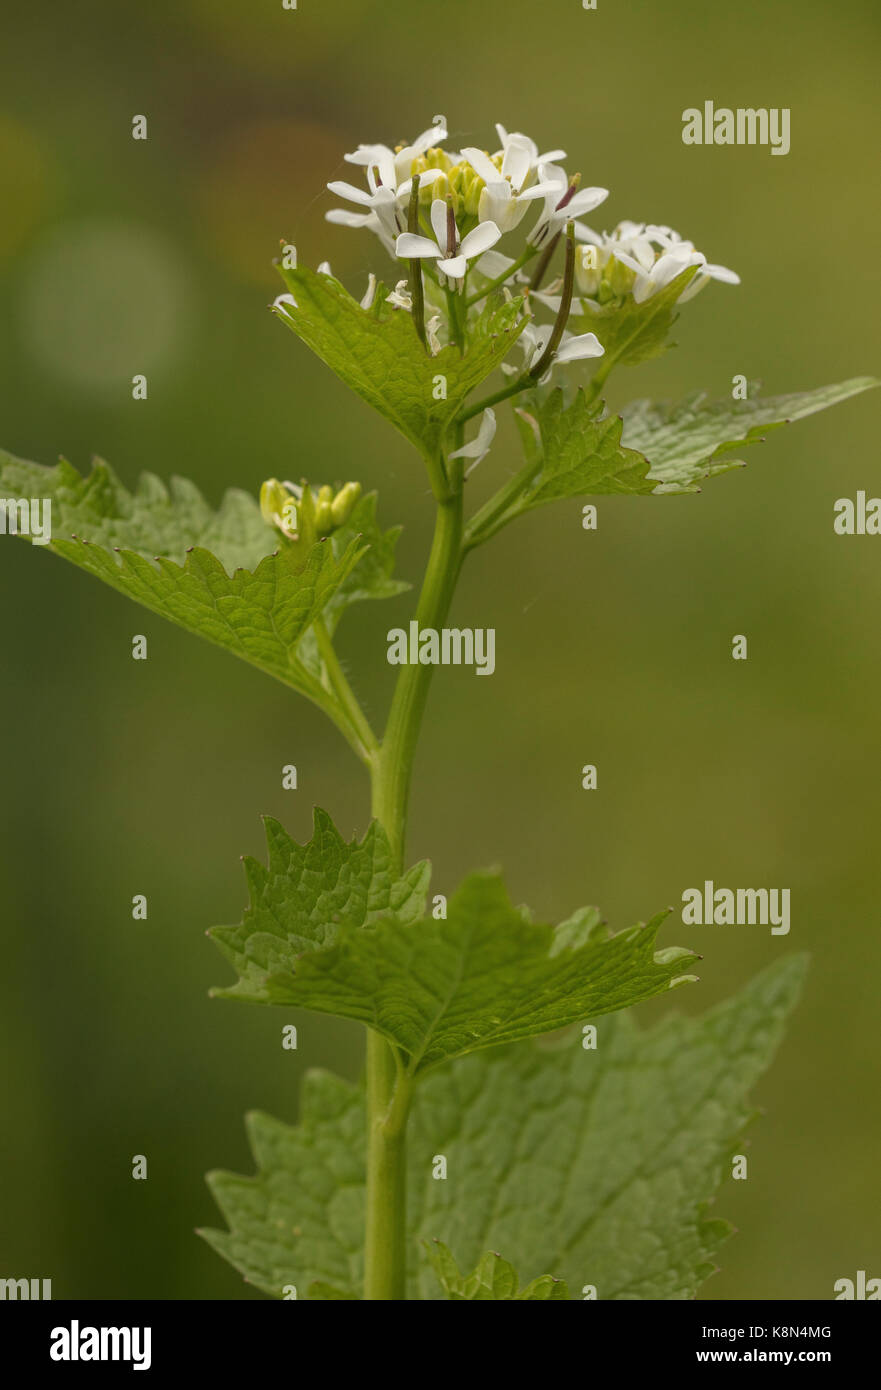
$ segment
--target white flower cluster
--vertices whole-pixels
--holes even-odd
[[[580,176],[570,177],[559,161],[567,157],[562,149],[541,153],[531,138],[496,125],[499,147],[494,154],[467,145],[457,154],[443,148],[449,133],[440,117],[411,143],[393,149],[381,144],[361,144],[345,161],[364,170],[366,187],[339,180],[328,185],[330,191],[359,210],[336,208],[326,214],[330,222],[372,230],[393,257],[403,262],[417,258],[430,264],[439,289],[463,291],[470,261],[479,275],[503,285],[526,279],[521,270],[526,262],[552,246],[569,221],[579,244],[575,267],[577,301],[573,308],[587,313],[613,299],[631,295],[637,304],[645,301],[691,266],[697,271],[680,298],[685,301],[712,279],[738,284],[735,272],[709,263],[701,252],[668,227],[622,222],[610,233],[596,233],[580,220],[608,198],[608,190],[597,187],[580,188]],[[515,259],[490,252],[503,235],[516,229],[534,204],[539,214],[527,237],[525,252]],[[419,226],[413,227],[409,214],[413,181],[418,176]],[[389,301],[401,308],[411,308],[404,281]],[[553,295],[540,299],[554,308]]]
[[[440,117],[411,143],[392,148],[382,144],[362,144],[344,159],[364,172],[364,184],[334,181],[327,188],[352,206],[327,212],[329,222],[373,231],[403,273],[391,292],[382,291],[385,306],[412,314],[422,342],[433,356],[452,342],[465,351],[471,322],[481,313],[490,292],[498,289],[508,298],[524,292],[529,316],[544,308],[554,317],[542,325],[533,316],[518,335],[519,364],[502,363],[510,385],[486,402],[476,437],[449,456],[477,465],[491,446],[497,423],[491,405],[533,384],[546,382],[559,365],[604,356],[604,346],[589,328],[591,316],[604,319],[627,301],[641,306],[691,268],[694,272],[677,298],[690,299],[712,279],[739,284],[736,273],[713,263],[670,227],[624,221],[611,232],[596,233],[581,220],[609,197],[604,187],[581,187],[580,175],[566,173],[562,149],[542,153],[531,138],[496,125],[499,147],[492,153],[466,145],[458,154],[444,149],[448,135],[444,120]],[[531,208],[538,215],[516,255],[505,255],[495,247],[502,237],[518,228]],[[564,273],[542,291],[542,283],[560,241],[566,248]],[[360,307],[374,309],[379,287],[372,273]],[[296,298],[288,292],[274,301],[277,310],[297,314]],[[599,385],[615,359],[600,364],[595,380]],[[332,274],[325,261],[318,271]],[[578,332],[566,326],[574,318]]]

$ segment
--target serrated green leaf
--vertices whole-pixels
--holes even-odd
[[[574,941],[567,923],[564,948],[555,950],[555,929],[529,921],[510,903],[500,878],[492,873],[470,876],[449,903],[447,919],[417,921],[379,915],[372,925],[340,923],[332,946],[301,956],[285,945],[272,951],[261,985],[262,996],[274,1003],[308,1008],[363,1022],[401,1049],[408,1071],[417,1075],[456,1055],[555,1030],[584,1017],[617,1011],[694,978],[686,972],[698,957],[677,947],[656,953],[653,945],[665,912],[644,925],[599,940],[594,932]]]
[[[742,461],[734,455],[743,448],[761,441],[769,430],[827,408],[880,384],[873,378],[861,377],[809,391],[765,398],[753,397],[741,402],[726,398],[712,402],[701,392],[676,405],[639,400],[624,409],[623,444],[642,453],[649,460],[648,490],[658,493],[697,491],[697,481],[742,466]]]
[[[669,348],[668,335],[678,316],[677,307],[679,298],[696,272],[695,267],[689,267],[666,286],[642,303],[636,303],[631,294],[602,306],[588,299],[580,300],[585,312],[572,316],[571,325],[576,333],[594,332],[604,347],[603,367],[608,370],[613,365],[636,365],[656,357]]]
[[[462,356],[454,346],[445,347],[435,356],[428,355],[419,341],[410,313],[385,308],[379,316],[364,310],[334,277],[303,269],[280,271],[297,305],[282,304],[275,309],[276,315],[362,399],[386,418],[428,459],[437,456],[447,428],[470,394],[504,359],[525,325],[520,298],[508,302],[496,295],[470,329],[468,350]],[[435,383],[439,375],[446,379],[446,398],[438,401]]]
[[[262,1003],[275,1002],[267,989],[267,981],[291,969],[303,954],[333,945],[343,924],[358,930],[387,915],[404,924],[418,919],[424,910],[431,868],[425,860],[400,876],[394,872],[388,838],[379,823],[374,821],[361,841],[345,842],[325,811],[315,808],[313,838],[304,846],[297,845],[274,818],[265,818],[268,852],[268,868],[249,857],[243,860],[251,899],[241,925],[213,928],[208,933],[240,976],[236,985],[211,991],[214,995]]]
[[[543,401],[534,403],[526,409],[535,422],[540,440],[537,473],[516,506],[517,513],[564,497],[646,493],[653,488],[645,483],[649,464],[641,454],[621,446],[622,420],[616,416],[598,417],[598,407],[589,403],[580,389],[569,405],[564,405],[563,391],[557,388]]]
[[[527,462],[522,489],[500,513],[492,500],[474,516],[466,534],[467,544],[479,544],[531,508],[560,498],[617,494],[640,495],[697,492],[699,480],[742,466],[734,451],[761,441],[768,430],[826,408],[879,384],[872,378],[858,378],[812,391],[763,399],[709,401],[700,393],[675,406],[644,401],[633,402],[619,415],[600,415],[601,406],[591,403],[580,389],[568,405],[559,387],[543,399],[533,394],[516,413]]]
[[[345,526],[301,557],[262,518],[257,499],[237,489],[227,492],[218,510],[212,509],[192,482],[175,477],[168,488],[152,474],[143,474],[133,492],[125,488],[107,463],[98,459],[84,478],[66,460],[51,468],[0,453],[0,495],[48,498],[52,503],[52,550],[158,614],[234,653],[327,706],[330,700],[320,683],[321,664],[308,642],[310,625],[323,614],[333,629],[348,606],[359,600],[392,596],[405,587],[392,578],[397,529],[382,534],[375,519],[376,495],[363,496]]]
[[[495,1252],[488,1252],[482,1257],[473,1273],[466,1277],[462,1276],[450,1250],[441,1242],[435,1241],[429,1249],[429,1257],[442,1288],[450,1301],[523,1300],[532,1301],[569,1300],[567,1284],[548,1275],[537,1278],[523,1290],[519,1292],[519,1281],[515,1268]]]
[[[193,482],[174,476],[167,487],[155,474],[143,473],[133,491],[128,490],[105,461],[95,458],[90,472],[84,477],[64,458],[54,468],[27,461],[0,451],[0,494],[52,499],[52,534],[66,539],[74,536],[109,551],[131,550],[150,560],[159,554],[183,564],[188,550],[193,547],[210,550],[226,570],[255,569],[262,559],[278,548],[278,534],[263,519],[256,499],[240,489],[228,490],[217,510],[210,506]]]
[[[732,1228],[707,1214],[754,1114],[747,1096],[772,1059],[800,989],[806,960],[793,956],[765,970],[737,995],[698,1018],[669,1017],[648,1031],[639,1029],[628,1014],[617,1014],[598,1025],[597,1050],[584,1051],[579,1034],[553,1046],[526,1042],[461,1059],[427,1077],[417,1090],[409,1125],[408,1202],[411,1249],[408,1297],[434,1300],[437,1288],[431,1267],[417,1261],[421,1241],[443,1240],[464,1268],[474,1268],[486,1250],[503,1250],[526,1278],[550,1273],[566,1281],[577,1300],[586,1284],[595,1286],[600,1299],[684,1299],[693,1297],[714,1268],[715,1255]],[[253,1179],[215,1172],[208,1181],[230,1230],[201,1232],[248,1280],[273,1296],[288,1282],[306,1288],[317,1279],[362,1296],[365,1110],[363,1088],[314,1071],[304,1080],[299,1127],[252,1115],[247,1123],[258,1170]],[[434,1182],[430,1173],[437,1153],[446,1156],[448,1179]]]

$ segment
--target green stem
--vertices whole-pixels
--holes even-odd
[[[434,667],[430,665],[415,664],[402,666],[394,694],[374,780],[374,814],[388,833],[395,863],[403,865],[405,829],[412,765],[423,714]],[[442,628],[448,612],[459,568],[462,536],[462,493],[459,489],[438,505],[432,546],[415,617],[420,628]]]
[[[459,349],[460,355],[464,354],[465,347],[464,340],[464,325],[459,301],[461,297],[456,290],[446,289],[449,328],[452,343]]]
[[[587,403],[591,405],[595,401],[616,362],[616,356],[610,355],[602,360],[595,372],[585,393]]]
[[[331,688],[350,723],[353,731],[361,746],[361,758],[368,762],[379,753],[379,744],[375,734],[360,705],[342,669],[335,651],[332,640],[323,619],[319,617],[313,625],[319,650]]]
[[[380,1034],[367,1030],[367,1094],[368,1116],[367,1152],[367,1211],[365,1245],[365,1301],[400,1301],[406,1299],[406,1128],[411,1096],[411,1081],[398,1069],[395,1052]]]
[[[462,411],[457,418],[457,424],[463,424],[479,414],[484,410],[520,392],[535,386],[535,379],[528,374],[517,378],[511,383],[473,405]]]
[[[406,1294],[406,1127],[413,1083],[402,1068],[396,1050],[378,1033],[367,1030],[367,1213],[365,1247],[365,1300],[403,1300]],[[392,871],[399,874],[403,871],[407,811],[414,756],[433,671],[431,665],[403,665],[397,681],[381,750],[372,767],[372,811],[388,836],[392,853]],[[450,471],[457,489],[438,505],[432,546],[415,615],[420,628],[442,628],[448,613],[461,562],[463,506],[460,469]],[[463,429],[458,425],[454,448],[462,443]]]
[[[520,269],[537,254],[538,248],[528,244],[525,250],[504,273],[490,281],[484,288],[465,299],[465,308],[470,307],[504,284]]]
[[[531,460],[491,497],[485,505],[476,512],[469,523],[463,539],[463,550],[467,551],[486,540],[505,524],[505,514],[526,488],[540,467],[539,461]]]

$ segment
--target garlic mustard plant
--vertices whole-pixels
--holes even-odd
[[[405,856],[412,766],[436,664],[469,658],[471,633],[445,627],[463,561],[502,529],[548,503],[618,494],[663,496],[697,491],[700,481],[730,470],[768,428],[826,408],[876,384],[865,377],[788,396],[714,400],[693,393],[676,406],[639,400],[613,414],[601,394],[610,373],[661,354],[679,310],[701,290],[738,285],[738,277],[668,227],[620,220],[610,233],[587,224],[610,195],[565,167],[566,154],[499,125],[489,145],[450,150],[446,124],[440,117],[409,144],[363,143],[345,156],[352,180],[331,182],[330,221],[379,239],[389,270],[352,294],[325,263],[309,270],[286,242],[277,265],[284,287],[271,309],[280,322],[409,442],[428,474],[436,527],[408,633],[401,629],[396,684],[382,729],[374,727],[337,652],[337,628],[356,604],[397,596],[409,587],[395,575],[396,530],[381,530],[375,494],[300,461],[295,481],[247,477],[213,509],[190,482],[144,476],[131,492],[102,460],[83,478],[66,460],[51,468],[0,454],[3,493],[52,500],[52,550],[163,616],[254,664],[323,710],[365,768],[373,811],[362,837],[346,842],[321,810],[310,842],[297,845],[276,821],[267,821],[268,864],[245,861],[250,902],[240,923],[210,932],[235,975],[216,996],[355,1019],[366,1028],[365,1082],[355,1086],[324,1073],[308,1074],[296,1127],[258,1114],[248,1118],[257,1176],[209,1175],[228,1228],[202,1233],[248,1280],[275,1298],[400,1300],[685,1298],[697,1292],[729,1227],[706,1214],[749,1113],[745,1096],[772,1056],[803,971],[800,958],[785,958],[708,1016],[638,1030],[628,1011],[641,1001],[695,981],[693,950],[656,941],[666,914],[613,933],[592,906],[551,927],[510,902],[499,874],[474,872],[448,901],[429,897],[429,864]],[[512,470],[497,426],[509,402],[523,456]],[[472,509],[466,479],[477,467],[496,490]]]

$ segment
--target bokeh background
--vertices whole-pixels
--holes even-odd
[[[156,0],[148,6],[105,1],[52,10],[6,6],[0,128],[1,444],[37,460],[108,458],[129,483],[144,469],[192,476],[214,502],[230,484],[255,489],[266,475],[357,478],[381,491],[384,522],[402,521],[401,574],[417,578],[430,534],[430,501],[417,459],[267,312],[280,236],[358,289],[379,257],[372,237],[325,224],[326,180],[345,175],[341,155],[362,140],[400,141],[446,113],[452,144],[490,144],[495,119],[569,152],[569,167],[613,191],[595,225],[628,217],[670,223],[743,276],[741,288],[711,287],[682,313],[675,353],[617,376],[612,402],[644,394],[728,393],[735,372],[785,392],[880,369],[876,98],[881,16],[873,0],[744,0],[730,7],[691,0],[545,1],[302,0],[294,13],[275,0]],[[835,1278],[878,1269],[879,997],[880,541],[832,533],[834,499],[879,489],[880,397],[868,395],[775,435],[697,497],[604,500],[595,536],[581,530],[578,502],[547,509],[506,532],[468,564],[454,613],[461,624],[497,627],[498,667],[493,681],[448,669],[435,682],[415,779],[410,855],[432,857],[439,892],[476,866],[504,865],[513,897],[551,921],[592,900],[620,927],[647,916],[695,884],[791,887],[793,927],[788,939],[755,928],[666,928],[664,944],[686,941],[704,952],[701,984],[676,996],[679,1009],[704,1009],[779,955],[807,948],[814,960],[804,1001],[775,1067],[758,1090],[749,1182],[729,1183],[716,1208],[739,1226],[705,1298],[830,1298]],[[367,788],[345,745],[318,713],[267,678],[144,612],[53,557],[2,542],[2,892],[2,1274],[52,1278],[55,1297],[254,1297],[192,1232],[217,1220],[202,1174],[213,1166],[251,1172],[241,1114],[259,1107],[293,1120],[302,1070],[314,1064],[358,1074],[360,1030],[300,1017],[300,1051],[281,1050],[283,1014],[207,999],[228,972],[203,930],[238,918],[245,899],[239,854],[262,854],[261,813],[308,837],[312,803],[324,804],[346,835],[366,827]],[[792,150],[684,147],[680,113],[708,97],[718,105],[791,107]],[[390,693],[384,633],[410,616],[408,597],[349,616],[340,639],[361,696],[378,721]],[[513,466],[502,437],[472,482],[478,498]],[[732,634],[749,635],[749,662],[731,661]],[[280,766],[299,766],[299,791],[281,791]],[[148,374],[148,402],[131,401],[131,376]],[[149,661],[131,660],[132,634],[149,636]],[[131,896],[148,895],[148,922],[131,921]],[[599,765],[599,790],[580,790],[585,762]],[[149,1181],[131,1180],[134,1153],[149,1156]],[[148,116],[148,141],[131,140],[133,115]]]

